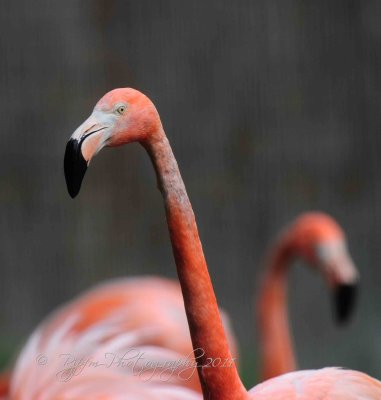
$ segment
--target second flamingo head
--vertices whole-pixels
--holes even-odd
[[[345,236],[343,231],[336,221],[327,214],[320,212],[308,212],[300,216],[290,225],[286,229],[281,236],[282,240],[285,244],[290,257],[300,257],[313,266],[322,274],[329,287],[333,288],[337,320],[340,322],[347,320],[352,311],[355,301],[359,276],[348,250]]]

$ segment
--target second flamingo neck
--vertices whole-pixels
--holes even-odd
[[[155,166],[159,187],[163,195],[171,241],[179,278],[182,290],[194,350],[198,365],[198,371],[204,394],[204,398],[212,400],[229,400],[246,398],[245,391],[238,375],[234,362],[228,367],[221,365],[226,359],[228,363],[232,360],[218,308],[213,288],[209,275],[192,208],[176,161],[168,141],[163,133],[161,138],[151,143],[145,145]],[[215,359],[215,367],[211,364]]]
[[[258,301],[258,324],[261,346],[261,378],[264,380],[292,371],[296,370],[296,363],[291,335],[289,327],[287,307],[287,275],[290,261],[290,257],[286,247],[279,245],[268,262]]]

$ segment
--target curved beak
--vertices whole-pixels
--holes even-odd
[[[333,290],[333,304],[335,316],[337,323],[342,324],[348,322],[354,311],[357,298],[359,274],[348,252],[346,245],[344,241],[333,241],[325,243],[319,245],[317,249],[317,261],[329,285]]]
[[[358,282],[354,282],[353,284],[343,284],[339,285],[334,289],[334,293],[333,300],[335,312],[336,320],[338,324],[343,324],[350,320],[354,310],[357,299],[358,286]]]
[[[64,159],[64,172],[68,191],[70,196],[73,198],[79,193],[82,181],[87,169],[87,163],[83,157],[81,151],[81,146],[79,141],[75,139],[70,139],[67,144],[66,147]]]
[[[68,192],[72,198],[76,197],[80,190],[83,179],[91,159],[104,146],[107,139],[105,131],[108,127],[99,123],[95,117],[92,114],[73,134],[67,143],[64,158],[64,171]]]

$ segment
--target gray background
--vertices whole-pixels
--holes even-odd
[[[175,272],[162,205],[149,159],[139,145],[104,151],[91,165],[80,197],[73,202],[66,192],[62,164],[66,141],[77,126],[87,117],[98,98],[114,87],[132,86],[145,92],[155,102],[176,155],[194,207],[215,288],[220,302],[230,313],[243,350],[246,381],[254,382],[256,344],[252,314],[252,302],[264,249],[277,230],[303,210],[322,209],[335,216],[347,232],[351,253],[362,274],[360,301],[354,321],[345,329],[338,329],[332,324],[329,294],[320,279],[306,268],[295,268],[291,274],[290,311],[301,368],[340,365],[360,369],[379,377],[381,353],[381,322],[379,315],[381,269],[380,232],[381,198],[380,171],[381,4],[378,0],[312,1],[254,0],[218,1],[153,0],[125,1],[30,1],[0,2],[0,175],[1,238],[0,321],[0,344],[3,361],[50,310],[98,281],[117,276],[135,274],[159,274],[174,277]]]

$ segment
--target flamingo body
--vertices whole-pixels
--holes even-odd
[[[372,400],[381,399],[381,382],[361,372],[331,367],[315,370],[307,370],[292,372],[270,379],[256,386],[249,391],[249,399],[252,400]]]
[[[21,352],[12,375],[11,388],[11,399],[38,398],[37,393],[47,393],[61,385],[65,391],[78,387],[80,391],[96,393],[97,389],[85,384],[94,378],[94,371],[87,365],[80,374],[64,384],[60,382],[62,370],[66,374],[65,362],[72,356],[74,360],[86,359],[90,363],[104,363],[97,372],[97,387],[108,387],[107,382],[111,380],[141,388],[143,383],[148,383],[147,390],[151,387],[153,381],[169,390],[171,383],[177,393],[193,393],[201,390],[197,374],[194,365],[192,346],[181,291],[178,283],[167,278],[149,277],[121,278],[98,285],[57,310],[38,327]],[[141,372],[145,365],[152,360],[172,363],[169,369],[159,368],[153,373],[152,369]],[[234,336],[231,331],[227,317],[223,313],[226,330],[231,342],[232,348],[236,348]],[[36,366],[36,357],[41,354],[49,360],[49,364],[42,367]],[[128,367],[140,354],[144,354],[144,359],[138,364]],[[114,373],[110,374],[109,364],[114,356]],[[177,362],[181,364],[177,367],[171,367]],[[131,361],[119,361],[120,357]]]

